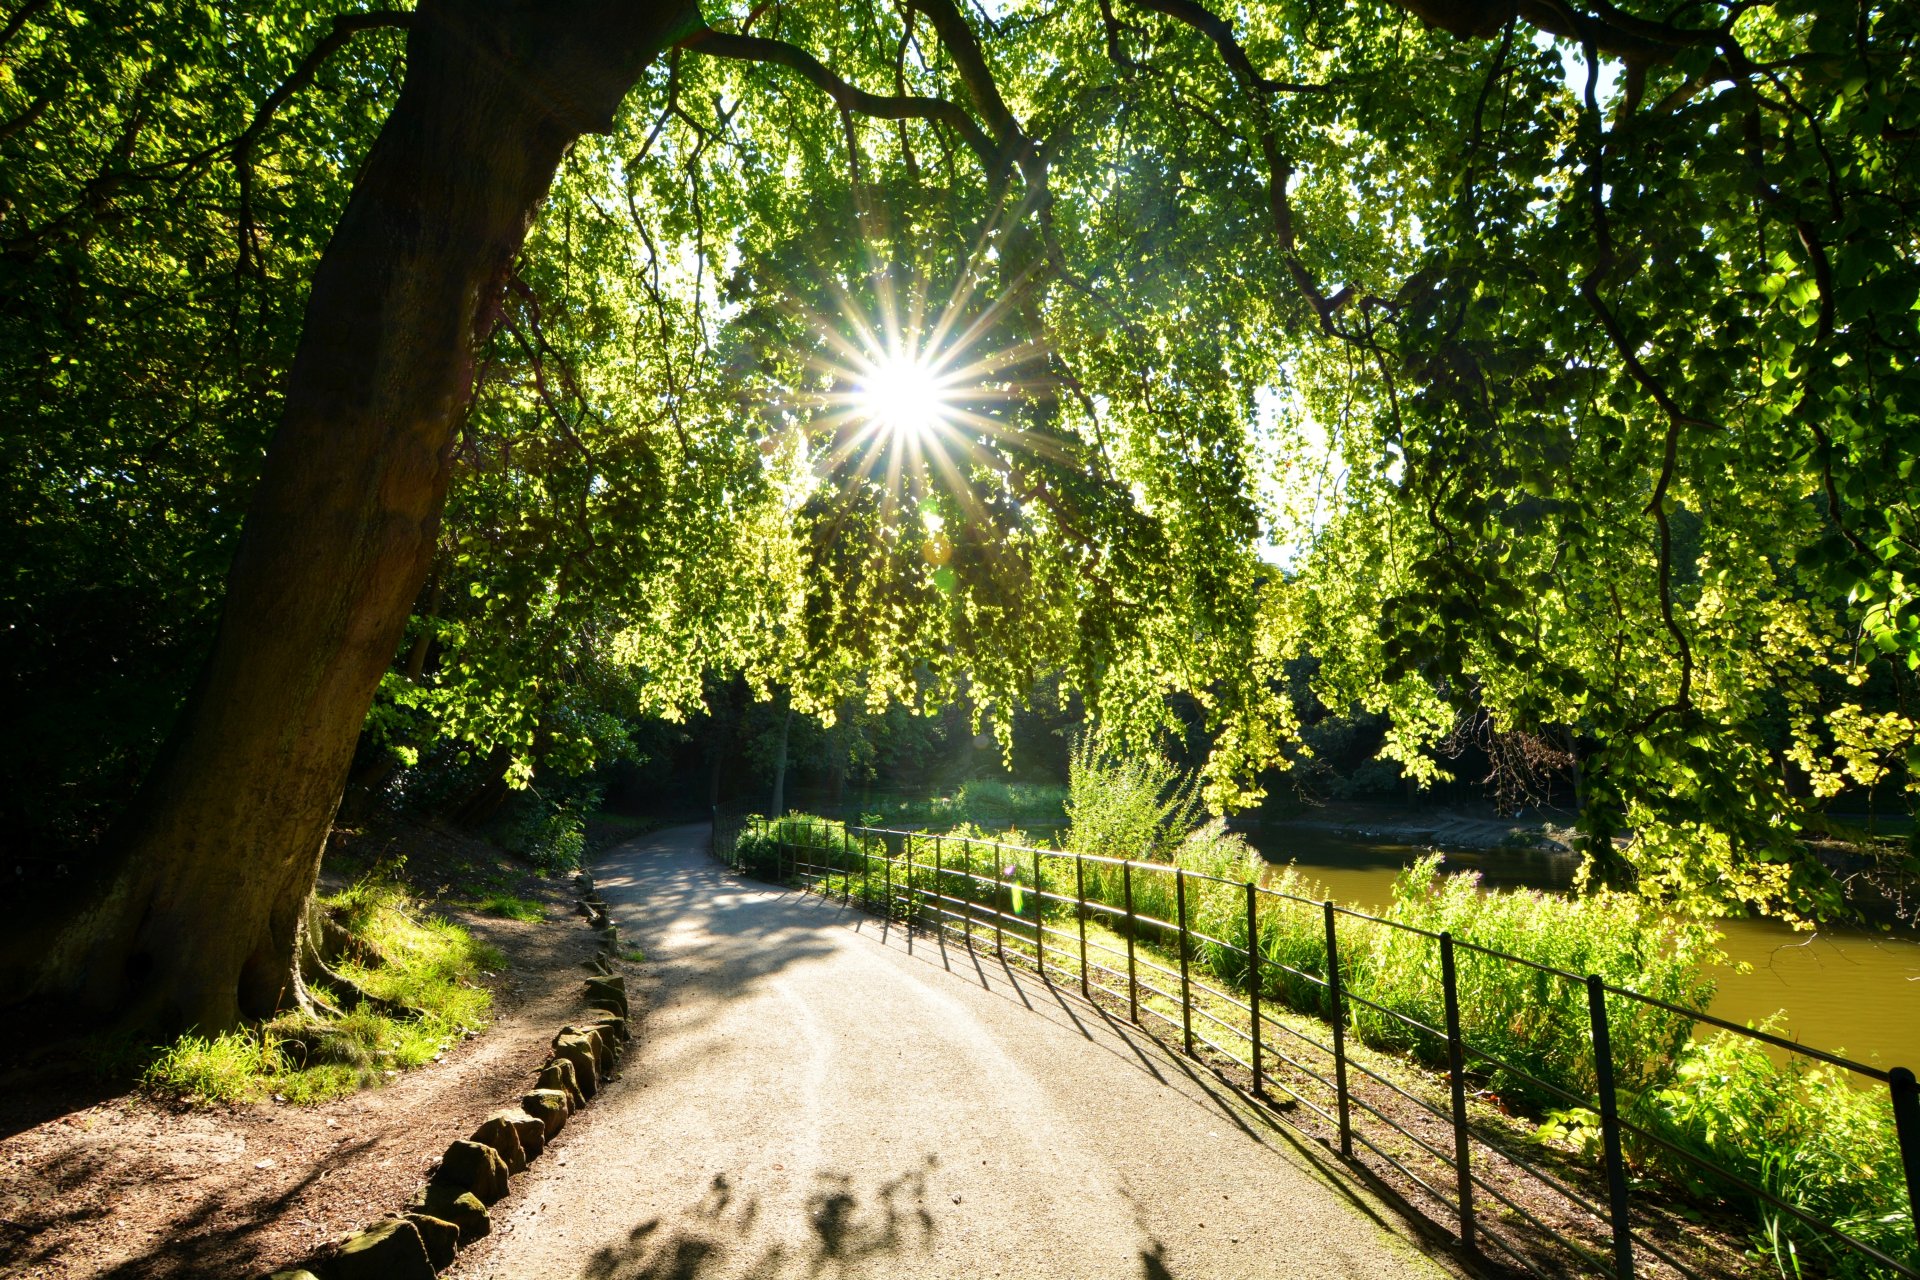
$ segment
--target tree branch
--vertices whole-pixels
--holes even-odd
[[[679,46],[709,56],[784,66],[826,93],[842,110],[882,119],[920,118],[948,125],[957,132],[985,165],[992,166],[998,149],[962,107],[944,99],[912,95],[880,96],[850,85],[805,50],[783,41],[727,33],[706,29],[684,38]]]
[[[1193,0],[1132,0],[1139,7],[1171,17],[1209,38],[1216,46],[1230,69],[1243,86],[1261,93],[1319,93],[1331,91],[1334,86],[1272,79],[1261,74],[1254,66],[1249,56],[1234,34],[1229,23]]]
[[[28,0],[11,14],[0,29],[0,48],[4,48],[19,32],[32,17],[48,7],[50,0]]]
[[[239,176],[238,272],[244,274],[257,269],[255,235],[252,213],[252,150],[279,110],[294,94],[312,82],[323,63],[361,31],[381,29],[410,29],[415,18],[411,12],[376,11],[334,16],[329,33],[315,44],[292,74],[271,92],[245,130],[228,147]]]

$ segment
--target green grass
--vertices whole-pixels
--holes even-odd
[[[283,1072],[286,1064],[273,1041],[253,1032],[237,1031],[210,1038],[188,1034],[162,1049],[142,1074],[146,1086],[204,1106],[249,1101],[263,1096],[268,1082]]]
[[[365,881],[320,902],[357,938],[358,956],[338,963],[335,970],[368,994],[420,1012],[420,1017],[394,1016],[367,1005],[331,1016],[285,1013],[254,1030],[230,1032],[213,1038],[189,1034],[158,1050],[141,1077],[146,1087],[202,1105],[249,1103],[273,1097],[301,1104],[346,1095],[433,1060],[455,1039],[486,1028],[492,996],[476,979],[505,963],[501,953],[445,918],[417,915],[418,907],[397,885]]]
[[[477,901],[473,906],[480,912],[524,922],[537,922],[545,918],[545,908],[540,902],[502,892],[492,894]]]

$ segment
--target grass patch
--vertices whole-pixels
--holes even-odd
[[[483,913],[524,922],[536,922],[545,918],[545,908],[540,902],[506,893],[494,893],[476,902],[474,908]]]
[[[254,1100],[263,1095],[266,1082],[283,1071],[285,1064],[273,1041],[251,1032],[237,1031],[210,1038],[188,1034],[162,1049],[143,1074],[142,1081],[149,1087],[201,1105],[230,1104]]]
[[[454,1040],[486,1028],[492,996],[476,979],[504,965],[504,955],[445,918],[417,915],[418,907],[397,884],[363,881],[320,902],[355,938],[355,954],[334,966],[341,976],[376,998],[419,1011],[420,1017],[396,1016],[366,1004],[336,1016],[282,1015],[254,1030],[229,1032],[213,1038],[189,1034],[158,1050],[141,1077],[147,1087],[203,1105],[255,1102],[271,1096],[303,1104],[346,1095],[433,1060]]]

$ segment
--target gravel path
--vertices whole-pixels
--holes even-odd
[[[1149,1038],[1022,973],[903,931],[820,898],[733,879],[705,855],[706,827],[674,828],[612,850],[595,871],[625,937],[646,949],[648,981],[634,993],[645,1027],[618,1080],[499,1205],[495,1237],[461,1257],[459,1277],[717,1280],[806,1277],[1262,1278],[1442,1276],[1452,1274],[1395,1232],[1380,1209],[1316,1171],[1317,1154]]]

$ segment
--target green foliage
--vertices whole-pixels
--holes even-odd
[[[929,798],[907,795],[863,795],[862,802],[871,812],[862,816],[864,824],[876,826],[949,829],[964,826],[1005,831],[1009,825],[1025,822],[1058,823],[1064,816],[1069,790],[1056,783],[1037,783],[988,778],[965,781],[948,794]]]
[[[1440,854],[1420,859],[1399,877],[1385,919],[1406,925],[1583,976],[1596,973],[1609,983],[1685,1007],[1707,1008],[1715,987],[1706,970],[1719,956],[1716,931],[1704,923],[1674,918],[1634,895],[1605,892],[1572,897],[1531,891],[1485,892],[1476,873],[1442,875]],[[1580,985],[1455,945],[1462,1024],[1476,1028],[1474,1042],[1497,1057],[1572,1092],[1593,1093],[1586,989]],[[1408,944],[1406,934],[1390,935],[1377,927],[1367,943],[1350,951],[1355,991],[1431,1026],[1445,1025],[1436,946]],[[1618,1085],[1636,1091],[1667,1077],[1692,1029],[1688,1020],[1638,1002],[1614,1001],[1609,1021]],[[1443,1047],[1365,1009],[1355,1009],[1355,1019],[1371,1042],[1414,1050],[1432,1063],[1443,1060]],[[1527,1095],[1525,1083],[1496,1069],[1491,1073],[1501,1093]]]
[[[1440,778],[1439,747],[1465,712],[1581,757],[1593,868],[1683,908],[1834,912],[1840,887],[1804,846],[1822,803],[1845,791],[1914,794],[1920,563],[1913,498],[1920,373],[1913,360],[1916,20],[1910,4],[1777,0],[1674,15],[1651,3],[1496,13],[1453,5],[1465,35],[1411,20],[1406,6],[1281,4],[1126,14],[1018,0],[990,19],[959,11],[982,47],[968,97],[938,119],[865,120],[779,64],[716,57],[695,35],[650,64],[609,129],[572,145],[482,335],[432,576],[367,725],[366,757],[503,759],[511,782],[574,774],[631,749],[628,720],[695,712],[716,670],[815,716],[971,699],[1001,741],[1044,672],[1133,744],[1175,727],[1170,692],[1206,724],[1205,798],[1216,808],[1250,802],[1300,733],[1288,666],[1312,655],[1317,702],[1384,721],[1376,782]],[[16,8],[0,91],[0,472],[8,492],[0,660],[13,717],[0,826],[25,833],[49,879],[104,831],[160,745],[214,629],[222,580],[287,380],[308,281],[407,69],[403,32],[361,32],[280,97],[326,21],[293,3],[161,6],[61,0]],[[925,99],[954,93],[960,52],[906,15],[817,0],[759,13],[752,34],[807,49],[853,84]],[[846,404],[876,333],[987,372],[942,431],[912,447],[870,430]]]
[[[1075,745],[1070,761],[1066,810],[1070,823],[1065,843],[1076,851],[1104,856],[1165,861],[1198,821],[1202,812],[1195,782],[1155,751],[1120,753],[1112,734],[1102,730],[1085,733]]]
[[[598,807],[599,793],[592,789],[577,797],[565,796],[548,787],[538,792],[526,792],[511,798],[507,815],[494,825],[495,840],[503,847],[521,857],[543,872],[555,874],[578,869],[587,854],[587,816]]]
[[[1783,1066],[1757,1042],[1722,1031],[1702,1043],[1690,1045],[1667,1083],[1642,1095],[1633,1106],[1634,1119],[1684,1149],[1705,1156],[1829,1224],[1911,1265],[1920,1262],[1891,1114],[1882,1091],[1857,1088],[1838,1070],[1796,1058]],[[1821,1274],[1862,1277],[1883,1274],[1848,1250],[1838,1248],[1776,1208],[1754,1198],[1748,1207],[1761,1223],[1755,1246],[1785,1275],[1799,1275],[1805,1267]],[[1748,1198],[1653,1144],[1641,1142],[1637,1158],[1704,1195]]]
[[[749,818],[735,845],[736,858],[752,874],[771,877],[781,867],[791,867],[797,859],[822,867],[846,868],[860,865],[862,861],[850,840],[846,824],[830,819],[791,813],[777,819]]]

